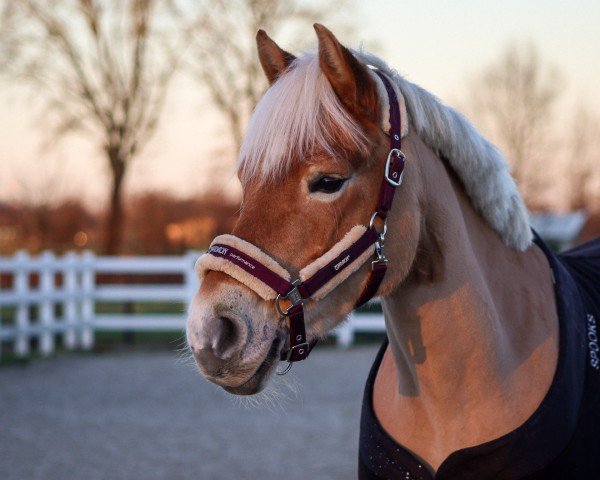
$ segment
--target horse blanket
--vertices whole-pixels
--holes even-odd
[[[544,252],[550,264],[554,284],[559,321],[559,356],[554,378],[546,397],[527,421],[512,432],[486,443],[454,452],[442,464],[434,476],[419,462],[418,458],[391,438],[378,422],[373,409],[372,397],[374,381],[387,345],[387,339],[379,351],[368,378],[363,399],[359,453],[359,479],[454,480],[529,480],[600,479],[600,238],[558,255],[551,252],[536,234],[535,242]]]

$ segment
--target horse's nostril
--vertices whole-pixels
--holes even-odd
[[[240,328],[233,319],[223,316],[215,317],[210,321],[210,333],[208,337],[209,342],[205,343],[203,347],[199,348],[192,347],[193,354],[197,361],[205,370],[213,375],[219,375],[225,363],[240,347],[238,344],[241,337]]]
[[[217,341],[213,343],[214,353],[223,359],[230,355],[237,345],[240,333],[238,328],[235,322],[229,318],[224,316],[219,316],[220,324],[220,328],[218,334]]]
[[[216,356],[213,351],[212,348],[208,347],[209,348],[193,349],[193,353],[196,360],[204,369],[212,374],[217,375],[221,370],[223,363],[222,359]]]
[[[190,344],[194,356],[198,364],[207,375],[219,376],[225,368],[227,363],[233,360],[243,349],[247,334],[246,322],[224,311],[201,319],[197,327],[189,330]]]

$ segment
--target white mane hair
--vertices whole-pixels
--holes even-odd
[[[240,150],[238,165],[243,182],[251,179],[272,180],[286,173],[295,158],[305,158],[317,149],[335,157],[340,140],[361,153],[368,153],[369,143],[360,126],[343,107],[319,66],[318,55],[308,52],[295,60],[292,65],[267,91],[256,107]],[[474,207],[509,246],[524,250],[531,244],[532,236],[525,205],[509,172],[507,163],[497,147],[480,135],[467,119],[457,111],[443,104],[434,96],[422,88],[406,80],[379,58],[363,51],[352,51],[359,62],[376,68],[391,79],[400,92],[399,98],[401,111],[407,111],[410,123],[424,143],[446,160],[460,179]],[[377,85],[383,112],[389,111],[388,95],[382,94],[382,85]],[[336,137],[333,132],[344,132],[343,138]]]

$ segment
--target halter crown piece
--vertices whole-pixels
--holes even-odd
[[[401,149],[401,115],[397,96],[390,81],[379,71],[373,70],[383,82],[389,98],[390,146],[376,208],[370,219],[369,226],[356,225],[344,237],[327,252],[300,271],[299,278],[292,282],[290,274],[272,258],[253,244],[232,235],[222,235],[215,238],[208,251],[196,261],[196,271],[201,278],[210,270],[224,272],[250,288],[265,300],[273,300],[280,315],[288,318],[289,349],[282,352],[280,359],[290,363],[305,360],[316,343],[316,339],[309,343],[307,339],[304,318],[304,303],[310,299],[318,302],[364,264],[374,254],[371,264],[371,271],[365,287],[355,304],[355,309],[369,301],[376,293],[386,273],[387,261],[383,251],[386,229],[387,214],[391,208],[396,188],[402,181],[405,157]],[[381,231],[376,228],[375,222],[378,217],[383,223]]]

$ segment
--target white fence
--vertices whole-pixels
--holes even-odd
[[[35,338],[40,355],[48,355],[55,351],[57,338],[61,339],[62,347],[66,349],[91,349],[94,344],[94,333],[98,331],[137,331],[182,330],[185,325],[185,308],[197,290],[198,284],[193,267],[200,252],[190,252],[181,256],[164,256],[124,257],[96,256],[89,252],[79,255],[71,252],[59,257],[48,251],[34,258],[21,251],[11,257],[0,257],[0,354],[3,345],[11,344],[15,355],[25,357],[30,355],[31,340]],[[353,344],[355,331],[379,332],[384,330],[383,316],[379,314],[353,314],[350,320],[336,330],[338,345],[347,346]],[[159,305],[152,313],[110,313],[98,307],[109,305],[125,306],[140,303]],[[164,304],[180,303],[182,307],[180,311],[172,313],[173,308],[165,309]],[[148,279],[166,277],[170,277],[169,282],[147,283]],[[128,283],[113,283],[119,279]]]

